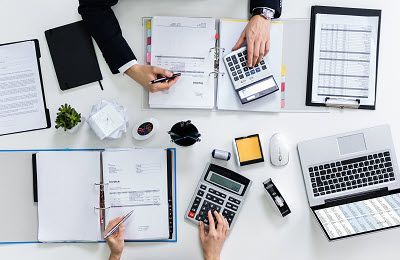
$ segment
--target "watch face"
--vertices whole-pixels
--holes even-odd
[[[140,136],[143,136],[147,135],[152,132],[152,131],[154,127],[152,123],[150,122],[146,122],[142,124],[138,127],[137,132]]]

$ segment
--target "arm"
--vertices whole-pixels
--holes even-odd
[[[103,54],[103,55],[113,74],[119,73],[119,68],[131,61],[136,60],[135,56],[122,34],[122,32],[117,19],[111,7],[116,4],[117,4],[118,0],[79,0],[79,5],[78,12],[80,13],[88,31],[94,38]]]
[[[248,24],[233,48],[233,50],[238,50],[246,41],[248,52],[248,66],[251,67],[255,66],[257,64],[268,54],[270,46],[270,37],[271,21],[260,15],[253,15]],[[281,13],[281,0],[250,0],[250,14],[252,14],[255,9],[264,7],[274,10],[274,18],[280,17]]]
[[[109,260],[120,260],[121,258],[124,247],[124,236],[125,228],[124,224],[121,224],[116,232],[112,235],[107,238],[107,243],[110,249],[110,253]],[[123,219],[123,217],[118,217],[118,218],[111,220],[107,226],[105,230],[105,233],[109,232],[115,225]]]
[[[250,3],[250,8],[249,13],[251,14],[254,9],[260,7],[267,7],[272,9],[276,11],[275,12],[274,18],[278,18],[281,16],[282,8],[282,0],[251,0]]]
[[[81,15],[87,29],[98,45],[109,67],[113,74],[121,72],[126,74],[145,88],[151,92],[154,92],[169,89],[179,79],[177,78],[165,83],[150,84],[149,82],[160,76],[172,77],[172,73],[163,69],[151,66],[137,64],[136,58],[134,54],[123,36],[117,19],[111,7],[117,4],[118,0],[79,0],[79,6],[78,11]]]
[[[209,222],[208,229],[206,229],[203,222],[200,222],[199,228],[200,240],[203,251],[204,259],[207,260],[220,260],[220,254],[224,243],[228,235],[229,231],[229,226],[228,222],[221,214],[216,211],[213,212],[216,219],[218,223],[216,227],[211,211],[208,211],[208,218]]]

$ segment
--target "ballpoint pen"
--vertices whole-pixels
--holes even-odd
[[[150,84],[162,83],[175,78],[181,76],[181,73],[175,73],[170,77],[163,77],[150,81]]]
[[[116,224],[104,237],[104,239],[106,239],[117,231],[120,225],[123,223],[133,214],[134,210],[131,211],[124,216],[123,219]]]

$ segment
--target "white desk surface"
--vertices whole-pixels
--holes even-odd
[[[400,38],[398,32],[400,1],[354,0],[283,0],[283,18],[309,18],[311,4],[332,5],[383,9],[379,66],[377,106],[377,111],[342,111],[334,110],[328,114],[268,114],[221,112],[181,110],[142,110],[141,101],[142,94],[139,86],[127,77],[111,74],[98,48],[97,52],[104,80],[105,91],[101,92],[97,83],[62,93],[59,89],[44,34],[45,30],[79,20],[80,16],[77,12],[78,0],[43,0],[39,1],[19,0],[0,0],[0,43],[39,38],[42,55],[41,62],[47,103],[53,120],[58,106],[66,102],[74,106],[86,116],[91,105],[103,99],[114,99],[128,108],[130,122],[150,116],[160,119],[161,131],[147,143],[137,143],[128,135],[117,141],[99,141],[86,125],[74,136],[52,129],[1,137],[0,149],[85,147],[170,146],[169,138],[166,132],[175,122],[190,119],[199,127],[203,140],[190,148],[178,148],[178,243],[128,244],[122,259],[201,259],[197,228],[185,222],[183,217],[194,188],[206,162],[210,159],[211,150],[215,148],[231,150],[231,138],[258,132],[261,136],[265,153],[268,156],[267,141],[274,132],[284,133],[291,140],[291,159],[289,165],[277,170],[267,162],[241,169],[254,183],[246,203],[230,236],[223,249],[222,259],[380,259],[394,259],[400,252],[400,228],[332,243],[328,242],[309,210],[296,149],[298,141],[385,123],[391,124],[396,150],[400,153],[400,122],[397,114],[400,94],[398,74],[398,62],[400,58]],[[228,17],[243,18],[247,17],[247,0],[193,0],[189,1],[173,0],[122,0],[114,9],[123,29],[124,35],[139,58],[143,59],[141,17],[159,15]],[[29,244],[25,245],[0,245],[0,259],[106,259],[109,252],[105,244]],[[287,201],[293,212],[283,219],[268,202],[260,184],[269,177],[273,179]],[[227,164],[234,169],[234,159]],[[305,81],[295,87],[305,87]]]

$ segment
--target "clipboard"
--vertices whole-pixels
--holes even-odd
[[[22,130],[22,131],[6,133],[0,134],[0,136],[1,136],[20,133],[32,131],[39,130],[47,129],[51,127],[51,122],[49,109],[47,108],[45,96],[44,87],[40,63],[41,54],[40,50],[39,41],[38,39],[33,39],[31,40],[27,40],[8,43],[2,44],[0,44],[0,48],[2,46],[15,44],[20,43],[33,41],[35,45],[36,54],[37,60],[39,77],[40,81],[42,97],[43,99],[44,109],[46,120],[46,126],[45,126],[41,128]]]
[[[307,81],[306,102],[306,106],[321,106],[341,108],[348,108],[359,109],[376,110],[377,79],[378,75],[379,48],[381,20],[381,10],[352,8],[333,7],[323,6],[312,6],[311,11],[310,36],[308,66]],[[368,90],[373,86],[373,104],[363,104],[363,99],[355,97],[327,96],[323,102],[316,102],[312,100],[313,92],[314,70],[317,68],[314,68],[314,57],[316,45],[316,29],[317,15],[319,14],[338,15],[358,17],[378,17],[377,30],[377,39],[376,46],[375,67],[371,62],[371,64],[375,71],[373,77],[375,77],[374,86],[369,85]]]

